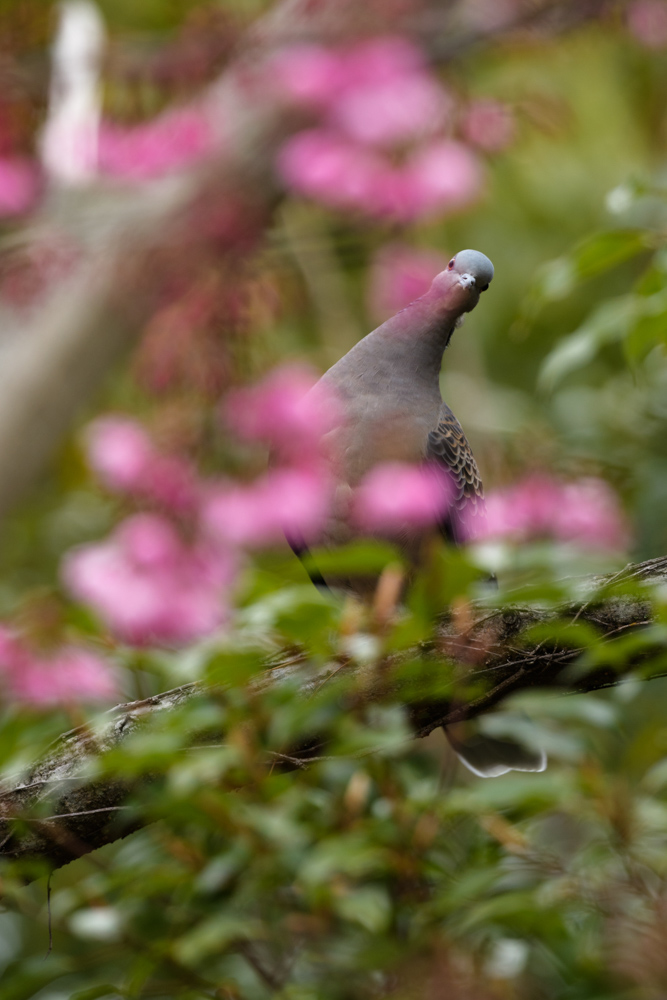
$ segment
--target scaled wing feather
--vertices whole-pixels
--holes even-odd
[[[441,526],[443,533],[449,540],[459,543],[474,534],[479,518],[485,517],[484,493],[480,475],[474,456],[460,424],[448,406],[443,404],[439,415],[437,427],[427,435],[426,459],[446,470],[453,487],[453,496],[447,516]]]

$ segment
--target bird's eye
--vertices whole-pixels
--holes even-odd
[[[455,258],[453,258],[449,261],[448,268],[449,270],[453,269],[455,261]]]
[[[488,289],[489,287],[489,283],[486,283],[481,289],[482,292]]]

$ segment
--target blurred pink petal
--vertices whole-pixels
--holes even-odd
[[[357,208],[370,216],[393,221],[408,223],[413,222],[417,214],[414,184],[411,176],[404,166],[394,166],[390,159],[379,159],[374,166],[367,194]]]
[[[667,46],[667,4],[661,0],[638,0],[628,7],[627,14],[628,28],[638,41],[648,48],[659,49]]]
[[[332,131],[322,128],[300,131],[284,143],[279,153],[277,163],[280,174],[287,185],[299,194],[318,200],[331,207],[368,209],[378,175],[382,170],[384,162],[369,151]]]
[[[35,705],[52,705],[58,703],[87,702],[113,699],[117,696],[118,688],[110,665],[91,651],[81,647],[69,645],[49,654],[43,654],[28,647],[18,635],[4,626],[0,626],[0,674],[5,688],[11,698]]]
[[[0,216],[20,214],[29,211],[36,203],[40,193],[40,176],[37,166],[28,160],[17,158],[0,158]]]
[[[227,615],[227,594],[233,581],[235,565],[230,555],[213,547],[200,544],[186,545],[169,521],[157,515],[139,514],[126,520],[106,542],[83,546],[66,555],[62,573],[66,584],[75,597],[93,608],[117,636],[132,644],[187,644],[208,634],[221,625]]]
[[[438,82],[425,73],[412,73],[393,77],[386,80],[376,80],[354,88],[348,88],[336,101],[332,109],[332,120],[355,141],[372,145],[385,146],[402,143],[432,134],[441,127],[451,106],[451,100]]]
[[[167,573],[177,570],[184,546],[172,523],[161,516],[150,514],[140,514],[127,519],[118,526],[115,536],[121,547],[137,568],[154,569]]]
[[[562,486],[562,498],[556,522],[556,536],[564,540],[573,540],[590,547],[622,550],[628,546],[630,540],[628,526],[615,493],[605,481],[594,477],[588,477]]]
[[[268,68],[271,74],[271,84],[282,96],[295,103],[306,107],[319,108],[324,107],[339,94],[344,75],[344,68],[341,56],[337,53],[320,45],[297,45],[281,50],[269,60]]]
[[[4,625],[0,625],[0,672],[10,677],[13,673],[23,671],[30,662],[31,656],[26,646],[20,640],[16,632]]]
[[[33,705],[51,705],[59,703],[110,701],[118,696],[118,688],[109,664],[90,651],[72,646],[66,646],[53,655],[33,659],[23,671],[17,673],[11,680],[11,688],[16,698]]]
[[[407,39],[397,37],[380,37],[351,46],[333,49],[318,45],[297,45],[283,50],[269,60],[272,85],[286,98],[299,105],[326,112],[330,121],[357,141],[374,145],[401,143],[434,132],[442,124],[452,101],[435,77],[426,70],[424,56],[420,49]]]
[[[176,513],[187,513],[196,506],[199,488],[195,470],[187,460],[178,456],[163,455],[156,451],[148,435],[138,422],[122,416],[108,416],[94,421],[87,430],[86,438],[88,463],[104,486],[114,492],[125,493],[152,501]]]
[[[142,487],[138,493],[174,513],[186,514],[194,510],[198,502],[200,489],[195,469],[188,460],[179,456],[154,454],[145,471]]]
[[[468,142],[484,150],[491,152],[499,151],[507,147],[514,140],[516,132],[515,122],[511,112],[507,106],[492,100],[480,100],[470,105],[463,122],[463,133]]]
[[[560,484],[548,477],[535,475],[528,478],[508,490],[491,493],[486,500],[488,533],[493,536],[510,534],[525,537],[549,536],[553,534],[556,517],[561,499],[561,491]]]
[[[396,313],[428,291],[434,277],[447,267],[448,258],[434,250],[423,250],[396,243],[385,246],[376,256],[370,271],[370,283],[368,293],[369,310],[374,317],[383,320]]]
[[[450,140],[440,140],[418,149],[404,166],[395,166],[391,159],[330,130],[318,128],[297,133],[284,144],[278,155],[278,168],[286,184],[298,193],[317,200],[331,207],[356,210],[366,214],[409,222],[422,217],[464,207],[480,194],[482,179],[481,166],[474,153],[463,144]]]
[[[356,490],[353,505],[353,517],[360,529],[388,533],[435,524],[448,508],[452,490],[445,477],[432,467],[410,465],[403,463],[382,463],[366,475]]]
[[[248,486],[220,486],[212,490],[203,510],[203,522],[213,536],[226,544],[243,547],[262,547],[281,542],[286,538],[307,541],[315,539],[323,527],[329,512],[332,492],[329,480],[321,469],[286,468],[271,470],[267,475]]]
[[[152,444],[148,435],[136,421],[120,416],[111,416],[98,419],[87,428],[85,437],[88,462],[92,470],[105,487],[115,492],[130,492],[139,489],[144,475],[144,471],[152,456]]]
[[[407,166],[411,190],[414,200],[414,214],[418,217],[464,207],[474,200],[481,192],[483,176],[480,164],[474,153],[467,146],[452,140],[441,140],[419,150]]]
[[[306,455],[316,455],[323,436],[340,422],[340,408],[336,397],[322,385],[315,386],[316,378],[308,368],[295,365],[285,365],[273,371],[261,382],[251,387],[230,392],[224,404],[224,414],[228,423],[245,440],[257,440],[267,442],[283,457],[301,460]]]
[[[629,530],[616,496],[605,481],[592,477],[565,484],[548,477],[535,475],[528,478],[508,489],[490,494],[486,502],[487,512],[485,534],[492,537],[508,535],[518,540],[543,537],[552,538],[565,542],[575,542],[584,547],[622,549],[629,543]]]
[[[205,158],[213,152],[215,147],[215,137],[209,120],[204,111],[192,108],[184,108],[167,112],[155,120],[128,128],[106,123],[101,126],[98,141],[99,168],[101,173],[136,180],[145,180],[184,168]]]
[[[397,36],[379,36],[356,44],[341,53],[344,63],[344,86],[348,89],[354,89],[367,84],[374,84],[408,76],[424,68],[425,58],[421,49],[406,37]]]

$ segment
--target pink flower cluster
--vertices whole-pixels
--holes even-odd
[[[40,193],[41,181],[37,166],[27,159],[14,157],[0,157],[0,216],[8,216],[21,214],[31,209],[37,201]]]
[[[266,475],[247,487],[226,485],[211,491],[204,512],[205,521],[217,538],[247,546],[272,544],[284,537],[315,543],[333,508],[335,486],[335,453],[326,454],[326,435],[342,422],[339,401],[319,384],[312,388],[312,375],[302,368],[286,367],[273,372],[262,384],[230,394],[225,409],[227,420],[242,438],[269,443],[276,464]],[[353,494],[349,516],[363,532],[385,534],[434,523],[447,505],[449,496],[447,485],[434,471],[401,463],[380,463],[366,475]]]
[[[306,542],[316,539],[326,520],[331,502],[331,480],[324,466],[311,469],[304,466],[272,468],[267,474],[248,485],[222,484],[212,487],[203,508],[203,520],[211,534],[224,543],[245,548],[265,547],[275,544],[285,537]]]
[[[210,121],[203,110],[191,106],[169,111],[155,119],[130,128],[104,123],[100,129],[98,139],[98,169],[101,174],[138,180],[151,179],[188,166],[211,154],[215,146],[215,139]]]
[[[119,416],[110,416],[96,420],[89,426],[86,437],[88,463],[102,484],[110,491],[146,500],[179,514],[188,514],[196,508],[199,486],[195,469],[187,460],[179,456],[163,454],[156,450],[145,430],[133,420]]]
[[[286,365],[275,370],[258,385],[230,392],[224,403],[223,420],[245,441],[265,441],[281,459],[288,462],[311,461],[319,455],[321,439],[341,422],[339,400],[320,385],[315,386],[316,377],[312,371],[300,365]]]
[[[0,625],[0,673],[7,696],[15,700],[37,706],[51,706],[55,704],[107,701],[115,698],[118,692],[110,665],[87,648],[70,645],[49,654],[39,653],[29,647],[17,634]]]
[[[230,392],[223,408],[223,421],[245,441],[268,444],[272,455],[272,466],[265,475],[249,485],[222,483],[210,487],[203,511],[204,521],[213,535],[224,542],[249,547],[272,545],[285,536],[307,542],[315,539],[322,528],[329,512],[333,487],[330,469],[322,445],[323,438],[340,423],[341,415],[337,399],[320,386],[314,386],[315,378],[311,372],[299,366],[286,366],[275,371],[257,386]]]
[[[127,518],[107,541],[82,546],[67,555],[63,568],[64,581],[74,596],[93,607],[117,637],[132,644],[186,644],[215,630],[226,618],[229,592],[235,576],[236,560],[229,550],[213,544],[202,534],[201,513],[206,487],[189,461],[179,456],[163,454],[156,449],[145,430],[133,420],[115,415],[97,420],[89,427],[86,439],[89,464],[105,488],[138,502],[159,507],[161,512],[143,512]]]
[[[282,147],[277,166],[286,184],[299,193],[334,207],[406,222],[466,206],[480,193],[483,172],[475,155],[466,145],[441,134],[454,106],[451,97],[425,65],[421,51],[405,38],[386,36],[339,49],[314,45],[290,47],[269,63],[274,88],[289,102],[319,114],[320,125],[293,135]]]
[[[326,445],[327,437],[343,420],[338,401],[301,367],[284,367],[274,372],[258,385],[230,393],[224,408],[224,420],[242,439],[270,446],[272,465],[266,473],[251,483],[199,479],[189,463],[157,453],[145,431],[132,420],[113,416],[96,421],[87,432],[89,463],[105,486],[115,492],[160,507],[160,513],[147,511],[131,515],[103,542],[80,546],[65,557],[62,577],[73,596],[92,607],[115,635],[130,644],[185,645],[220,628],[228,615],[229,597],[244,550],[272,545],[286,538],[299,542],[316,542],[333,508],[335,491],[335,454]],[[449,497],[447,484],[431,470],[399,464],[379,465],[366,476],[353,495],[349,516],[363,533],[387,535],[435,522],[446,508]]]
[[[571,542],[586,548],[621,550],[627,546],[629,539],[628,527],[615,494],[604,480],[592,477],[564,483],[544,475],[534,475],[506,490],[491,494],[487,499],[487,517],[481,533],[486,537],[508,536],[517,540],[526,540],[544,537],[563,542]]]
[[[353,501],[352,518],[361,529],[372,533],[391,534],[410,528],[423,528],[436,523],[446,512],[451,500],[452,488],[449,479],[434,466],[415,466],[404,463],[388,463],[379,464],[367,474],[357,488]]]
[[[200,538],[193,545],[185,542],[173,524],[164,516],[141,512],[125,520],[106,542],[84,546],[69,553],[64,562],[63,575],[66,584],[74,596],[94,607],[114,633],[124,641],[136,645],[159,644],[187,644],[213,631],[224,621],[226,606],[223,599],[233,580],[235,566],[230,554],[210,547]]]

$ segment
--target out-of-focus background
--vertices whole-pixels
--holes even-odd
[[[548,772],[483,781],[462,773],[440,744],[414,746],[397,706],[342,712],[338,694],[303,700],[295,687],[259,695],[249,679],[286,652],[319,667],[337,657],[362,664],[425,638],[432,602],[413,610],[417,624],[389,638],[342,599],[319,598],[281,538],[277,508],[316,527],[323,485],[294,452],[308,436],[291,415],[292,397],[369,331],[422,293],[455,252],[471,246],[492,258],[496,277],[444,355],[442,390],[471,442],[503,536],[448,564],[450,596],[469,601],[475,572],[497,572],[501,596],[545,606],[581,596],[578,579],[667,553],[667,4],[661,0],[571,3],[500,0],[338,2],[127,0],[11,0],[0,4],[0,652],[3,682],[0,769],[10,783],[64,730],[99,718],[95,709],[203,678],[223,687],[99,767],[99,775],[153,776],[127,807],[141,830],[56,872],[48,909],[44,869],[5,865],[0,921],[0,992],[4,998],[187,997],[261,998],[446,997],[660,998],[667,991],[665,882],[667,693],[664,682],[629,680],[610,692],[569,698],[523,697],[494,722],[547,747]],[[294,774],[279,773],[266,755],[321,730],[331,731],[336,754]],[[653,642],[664,644],[665,595],[657,588]],[[269,444],[287,454],[283,478],[265,469]],[[582,639],[582,658],[605,657],[590,634]]]

